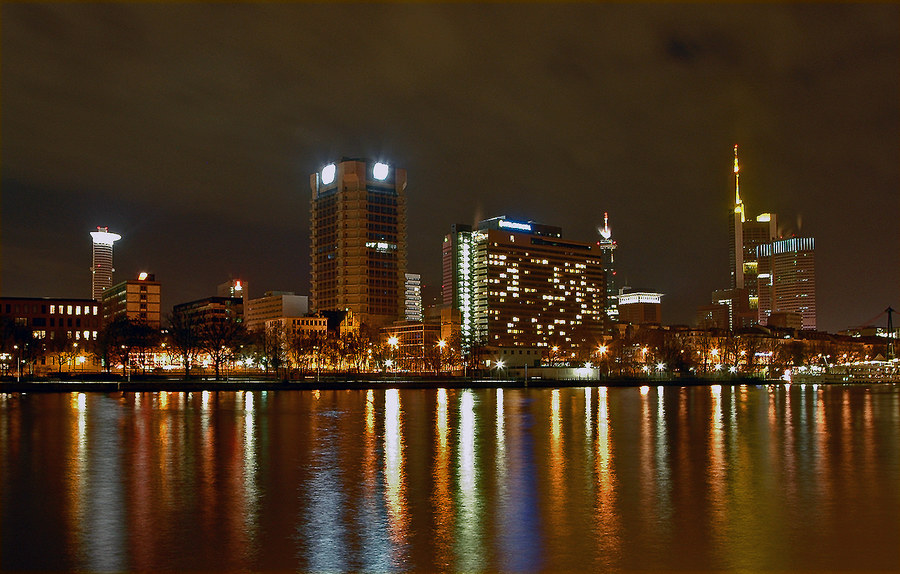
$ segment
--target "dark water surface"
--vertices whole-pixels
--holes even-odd
[[[0,395],[0,569],[115,571],[130,570],[297,570],[301,571],[707,569],[790,570],[900,570],[900,385],[845,386],[779,385],[766,387],[741,386],[483,390],[392,390]]]

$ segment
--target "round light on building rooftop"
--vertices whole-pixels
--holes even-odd
[[[376,162],[373,168],[373,175],[375,179],[384,181],[387,177],[389,172],[389,167],[387,164],[380,162]]]
[[[327,185],[331,183],[335,180],[336,171],[336,167],[333,163],[324,167],[321,174],[323,184]]]

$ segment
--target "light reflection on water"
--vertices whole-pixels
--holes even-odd
[[[280,392],[0,395],[0,497],[2,570],[300,570],[305,571],[707,569],[899,569],[896,541],[900,536],[900,399],[898,386],[779,385],[753,386],[451,390],[285,391]]]

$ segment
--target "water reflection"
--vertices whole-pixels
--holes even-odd
[[[458,503],[456,546],[456,568],[465,571],[475,571],[484,569],[481,541],[482,518],[479,485],[478,455],[476,449],[477,421],[475,409],[475,393],[468,389],[461,392],[459,411],[459,434],[457,479],[458,487],[456,499]]]
[[[900,392],[897,387],[780,385],[752,386],[476,390],[193,393],[0,395],[0,504],[4,570],[299,570],[306,571],[480,570],[729,569],[897,569],[895,542],[900,533]]]

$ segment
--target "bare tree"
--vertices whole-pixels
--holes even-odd
[[[181,358],[184,369],[184,378],[190,378],[191,369],[201,348],[199,326],[194,316],[184,313],[175,313],[167,316],[170,345]]]
[[[200,324],[198,329],[200,350],[206,353],[214,363],[216,381],[221,379],[221,367],[231,357],[244,339],[246,333],[242,323],[233,315],[229,314],[224,317],[213,318]]]

